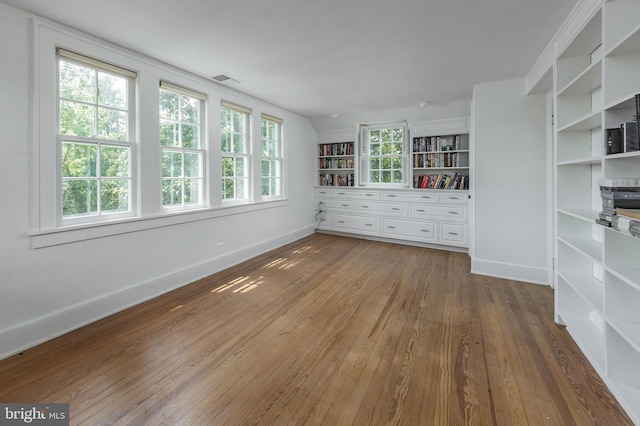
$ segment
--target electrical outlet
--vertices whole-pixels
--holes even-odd
[[[325,211],[325,203],[321,201],[320,200],[318,208],[318,212],[322,212],[321,213]]]
[[[217,253],[222,253],[224,250],[224,243],[222,242],[218,242],[216,246],[217,250]]]

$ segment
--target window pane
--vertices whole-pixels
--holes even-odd
[[[369,175],[370,181],[370,182],[375,183],[379,183],[380,181],[380,172],[378,171],[370,171]]]
[[[223,166],[223,176],[231,177],[234,176],[234,158],[232,157],[224,157],[222,158]]]
[[[391,172],[389,171],[382,171],[381,176],[381,182],[384,183],[391,183]]]
[[[223,133],[221,136],[221,151],[227,153],[231,152],[231,135],[228,133]]]
[[[109,179],[107,180],[102,180],[101,189],[101,208],[103,212],[121,212],[129,210],[129,180],[115,180]]]
[[[371,158],[370,161],[370,169],[379,169],[380,167],[380,162],[379,158]]]
[[[125,78],[105,73],[106,72],[98,72],[98,103],[105,106],[122,109],[127,109],[127,89],[128,83]]]
[[[395,154],[402,154],[403,150],[403,144],[401,143],[394,143],[392,146],[392,153]]]
[[[69,217],[93,214],[97,213],[97,180],[64,180],[62,186],[62,191],[63,217]]]
[[[167,206],[174,205],[182,205],[182,179],[167,179],[163,181],[163,205]]]
[[[160,89],[160,117],[175,120],[179,120],[179,94],[171,92],[166,90]]]
[[[233,137],[233,152],[238,153],[244,153],[244,139],[243,135],[238,134],[234,134]]]
[[[271,161],[270,176],[275,177],[279,176],[279,162],[277,161]]]
[[[222,183],[222,195],[223,199],[231,199],[235,198],[234,189],[234,183],[233,179],[223,178]]]
[[[130,151],[129,147],[104,146],[104,144],[101,149],[101,177],[128,177],[130,173],[129,163]]]
[[[392,167],[395,169],[402,169],[402,157],[394,156],[392,159]]]
[[[392,153],[392,145],[388,143],[385,143],[381,144],[381,154],[384,155],[388,155]]]
[[[375,130],[370,132],[370,141],[372,144],[375,143],[379,143],[380,141],[380,132],[379,130]]]
[[[179,126],[178,123],[161,120],[160,127],[160,142],[162,146],[179,146],[179,142],[178,131]]]
[[[181,95],[182,107],[182,115],[181,120],[188,123],[199,124],[200,106],[200,100],[192,97]]]
[[[261,147],[262,149],[262,155],[265,156],[270,156],[269,151],[269,144],[268,140],[264,139],[262,139]]]
[[[373,155],[380,155],[380,145],[378,144],[371,144],[370,147],[370,154]]]
[[[97,145],[65,142],[62,143],[62,177],[97,177]]]
[[[391,140],[391,130],[389,129],[385,129],[381,130],[381,141],[384,142],[390,142]]]
[[[183,124],[181,134],[182,132],[182,148],[199,148],[199,127],[197,126]]]
[[[247,180],[245,179],[236,179],[235,182],[237,193],[236,197],[239,199],[243,199],[246,198],[246,194],[245,189],[247,186]]]
[[[184,194],[184,204],[198,204],[200,201],[200,193],[201,179],[186,179],[184,183],[185,183]]]
[[[395,170],[392,172],[393,182],[394,183],[402,183],[402,171],[400,170]]]
[[[59,85],[59,96],[66,99],[91,103],[95,103],[96,88],[95,83],[95,72],[93,69],[60,60],[59,64],[60,68]]]
[[[184,158],[184,171],[185,177],[201,177],[200,167],[201,163],[201,157],[200,153],[185,153]]]
[[[98,108],[98,137],[106,139],[124,141],[128,140],[128,114],[124,111],[113,110],[101,108]]]
[[[232,131],[231,123],[232,123],[231,117],[232,113],[231,109],[223,108],[221,110],[221,130],[223,133],[227,133]]]
[[[270,166],[270,161],[268,160],[262,160],[262,166],[261,168],[262,176],[269,176]]]
[[[383,157],[381,160],[381,167],[382,169],[387,170],[391,169],[391,159],[387,157]]]
[[[235,176],[240,177],[246,176],[245,175],[245,167],[244,163],[245,163],[244,159],[240,157],[236,158]]]
[[[91,106],[80,104],[75,102],[61,101],[60,104],[60,127],[59,129],[61,134],[66,135],[72,135],[86,137],[90,137],[94,136],[95,125],[94,114],[95,108]]]
[[[233,114],[233,130],[236,132],[240,133],[244,133],[245,132],[245,128],[244,124],[245,122],[244,118],[244,114],[240,112],[234,111]]]
[[[270,187],[269,185],[270,183],[270,179],[268,178],[262,178],[262,195],[266,196],[270,195],[269,191]]]
[[[403,129],[401,128],[395,128],[391,130],[392,136],[392,140],[396,142],[402,142],[403,140]]]
[[[168,151],[164,151],[163,154],[163,168],[162,166],[163,177],[182,177],[182,155],[180,152]]]

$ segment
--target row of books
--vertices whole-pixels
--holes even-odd
[[[459,153],[422,153],[413,155],[413,166],[417,168],[438,167],[461,167],[461,157]]]
[[[414,178],[414,188],[431,189],[457,189],[459,190],[468,189],[469,179],[467,174],[459,173],[454,173],[450,175],[444,174],[428,174],[416,176]]]
[[[354,155],[354,144],[351,142],[347,142],[343,143],[321,144],[319,146],[319,156],[331,156],[350,155]]]
[[[605,142],[605,151],[607,155],[627,152],[637,151],[640,150],[640,122],[638,117],[640,117],[640,93],[635,96],[635,109],[636,111],[635,120],[621,123],[620,127],[606,129]]]
[[[354,159],[327,158],[319,158],[319,169],[354,169]]]
[[[341,175],[337,174],[325,173],[321,173],[319,177],[319,186],[354,186],[355,179],[354,178],[354,174]]]
[[[640,179],[633,178],[627,179],[611,179],[606,182],[606,186],[601,186],[602,209],[596,222],[601,225],[612,228],[623,233],[640,238]]]
[[[459,135],[453,135],[451,136],[418,137],[413,139],[413,152],[423,152],[446,151],[461,150],[461,143]]]

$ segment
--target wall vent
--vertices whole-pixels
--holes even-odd
[[[223,74],[221,74],[217,75],[212,77],[211,76],[212,80],[216,81],[220,83],[239,83],[238,81],[228,76]]]

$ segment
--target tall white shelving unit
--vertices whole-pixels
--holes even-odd
[[[556,320],[564,325],[636,424],[640,423],[640,240],[594,223],[602,206],[599,186],[602,179],[640,177],[640,152],[606,155],[605,146],[606,129],[620,126],[621,122],[632,121],[635,114],[635,95],[640,93],[640,0],[607,0],[556,59],[554,70],[554,91],[556,118],[555,148],[556,194],[555,248],[557,267],[555,273],[556,297]]]

